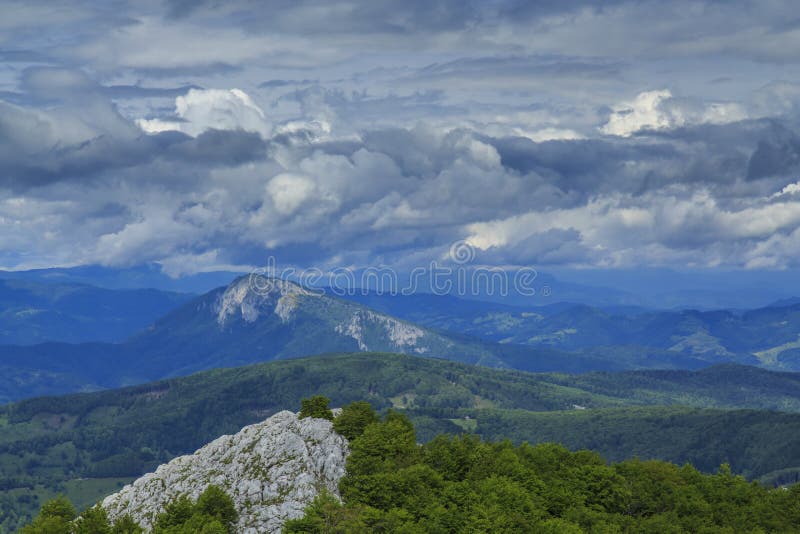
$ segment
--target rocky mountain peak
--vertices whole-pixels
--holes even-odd
[[[317,297],[317,294],[295,283],[281,279],[255,274],[239,278],[230,284],[220,296],[216,305],[217,323],[223,327],[229,319],[239,316],[247,323],[255,322],[260,316],[273,313],[279,316],[282,322],[290,321],[301,297]]]
[[[230,495],[239,514],[237,532],[252,534],[279,532],[285,520],[302,516],[303,510],[323,487],[338,496],[338,482],[345,472],[345,461],[349,451],[347,440],[333,431],[331,421],[311,418],[299,419],[296,413],[282,411],[260,423],[248,426],[236,434],[223,436],[204,446],[193,454],[179,457],[161,466],[153,473],[146,474],[117,493],[105,498],[102,504],[112,521],[128,513],[148,531],[152,527],[154,519],[167,503],[181,495],[195,499],[211,484],[219,486]]]

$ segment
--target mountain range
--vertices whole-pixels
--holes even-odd
[[[714,310],[719,309],[751,309],[765,306],[776,301],[794,298],[800,293],[800,279],[796,270],[768,271],[736,270],[732,271],[678,270],[663,268],[644,268],[640,269],[560,269],[550,272],[537,272],[534,282],[537,295],[531,296],[509,292],[505,295],[478,287],[469,299],[519,306],[544,306],[555,303],[568,302],[602,308],[617,307],[635,307],[659,310],[686,309]],[[90,265],[10,271],[0,270],[0,279],[29,281],[43,283],[63,283],[89,285],[107,289],[132,289],[151,288],[164,291],[200,294],[225,285],[242,275],[242,271],[220,270],[204,272],[167,274],[161,264],[148,263],[124,268]],[[369,276],[358,270],[352,272],[353,278],[366,280],[365,287],[369,289]],[[417,280],[420,287],[433,287],[430,280]]]
[[[767,370],[795,370],[800,308],[793,300],[750,311],[657,311],[628,306],[595,307],[566,303],[529,307],[435,295],[387,296],[367,292],[342,298],[281,279],[245,276],[198,296],[160,292],[98,289],[70,283],[6,281],[8,307],[29,307],[38,300],[78,313],[82,298],[114,304],[143,320],[144,302],[162,303],[169,311],[123,341],[58,342],[0,346],[0,400],[12,401],[35,396],[84,391],[89,393],[27,399],[0,408],[0,509],[6,517],[0,529],[26,521],[44,498],[63,491],[83,507],[158,465],[284,409],[292,409],[310,392],[325,394],[338,406],[366,398],[379,410],[401,409],[411,417],[423,442],[437,433],[476,433],[488,440],[556,441],[573,448],[592,448],[614,462],[635,456],[691,463],[708,472],[727,461],[738,472],[774,485],[800,477],[800,374]],[[115,315],[90,305],[86,324],[99,328]]]
[[[788,302],[749,311],[657,311],[631,307],[601,308],[565,303],[539,307],[523,307],[434,295],[388,296],[368,293],[339,298],[322,289],[304,287],[286,280],[247,276],[194,298],[162,292],[124,292],[132,301],[118,300],[117,305],[143,322],[154,314],[139,313],[151,300],[173,309],[124,341],[110,344],[97,334],[90,343],[49,342],[32,345],[0,345],[0,400],[8,401],[38,395],[85,391],[135,384],[210,369],[331,352],[374,351],[406,353],[489,366],[537,372],[580,372],[634,369],[696,369],[720,363],[738,363],[780,370],[800,370],[800,305]],[[102,295],[117,298],[119,292],[58,284],[47,294],[66,309],[79,311],[82,295],[102,304]],[[86,321],[99,331],[116,317],[100,305],[91,308],[97,317]],[[38,287],[25,293],[27,301],[17,306],[30,306],[44,286],[14,280],[3,287]],[[66,297],[57,298],[59,288]]]
[[[19,279],[0,279],[0,345],[28,345],[51,341],[78,343],[91,341],[120,342],[140,331],[159,318],[194,296],[190,294],[148,289],[106,289],[78,283],[51,281],[47,282]]]
[[[0,346],[0,367],[5,372],[0,381],[0,400],[11,400],[37,395],[93,390],[132,384],[209,369],[329,352],[374,351],[396,352],[449,359],[482,365],[540,371],[583,371],[605,369],[622,369],[638,363],[618,362],[616,354],[569,354],[551,349],[499,343],[423,327],[339,298],[280,279],[263,279],[264,287],[254,287],[252,277],[241,277],[227,286],[213,290],[182,305],[123,343],[46,343],[30,346]],[[678,354],[644,350],[628,358],[654,366],[674,367],[670,360],[683,358]],[[699,367],[705,362],[688,358],[680,364],[685,367]]]
[[[679,310],[669,311],[617,306],[601,308],[578,304],[562,303],[539,307],[524,307],[460,299],[451,296],[419,295],[384,295],[366,292],[347,297],[377,309],[430,328],[455,332],[495,342],[553,348],[566,351],[589,351],[601,347],[649,347],[710,361],[732,360],[777,369],[800,370],[800,303],[790,298],[768,306],[751,310]]]

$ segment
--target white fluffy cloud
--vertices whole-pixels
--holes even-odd
[[[290,215],[295,212],[306,201],[310,199],[315,189],[315,184],[313,180],[306,176],[299,175],[288,173],[282,173],[272,178],[266,186],[267,191],[277,212],[283,215]]]
[[[201,90],[192,88],[188,93],[175,99],[175,114],[179,120],[149,119],[140,119],[136,122],[145,132],[154,133],[173,130],[196,136],[209,129],[228,130],[239,129],[259,133],[265,136],[269,135],[271,128],[264,113],[248,94],[238,89],[223,90],[213,89]]]
[[[642,130],[665,130],[689,125],[706,123],[713,124],[722,124],[739,121],[748,117],[741,105],[734,103],[717,103],[701,104],[675,99],[669,90],[661,90],[641,92],[631,101],[615,105],[607,123],[600,129],[603,133],[617,136],[628,137]]]
[[[468,225],[468,243],[483,251],[496,262],[510,256],[518,258],[520,244],[529,246],[532,240],[557,232],[563,237],[561,246],[568,245],[571,238],[580,254],[569,259],[575,263],[611,267],[623,267],[684,261],[695,267],[706,267],[729,262],[734,258],[737,265],[749,268],[766,267],[786,267],[792,264],[790,249],[800,239],[800,200],[774,202],[772,197],[753,198],[734,207],[721,205],[708,190],[692,190],[677,187],[636,197],[624,194],[602,195],[583,205],[571,208],[529,212],[500,220]]]

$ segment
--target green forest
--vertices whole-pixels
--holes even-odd
[[[428,442],[438,434],[473,433],[490,442],[508,438],[514,443],[558,442],[571,449],[592,449],[613,462],[635,457],[693,464],[703,472],[713,472],[721,463],[729,463],[733,472],[772,484],[796,482],[800,469],[800,378],[793,374],[771,372],[744,366],[721,366],[695,372],[653,371],[575,375],[534,374],[483,368],[452,362],[398,355],[367,353],[314,357],[219,370],[123,389],[56,397],[43,397],[0,407],[0,532],[30,521],[43,502],[63,492],[79,507],[85,507],[137,477],[180,454],[188,453],[217,437],[262,420],[282,409],[296,409],[306,391],[315,391],[330,398],[334,407],[366,398],[377,411],[401,410],[414,422],[418,441]]]
[[[156,517],[152,532],[156,534],[235,534],[235,526],[238,516],[231,498],[219,486],[209,485],[195,502],[185,496],[181,496],[168,504],[162,512]],[[145,530],[128,515],[125,515],[114,521],[110,520],[105,510],[98,505],[88,508],[78,515],[72,503],[65,496],[58,496],[44,504],[35,519],[21,529],[21,534],[142,534]]]
[[[557,533],[705,533],[792,532],[800,530],[800,486],[771,489],[733,474],[725,463],[713,474],[703,474],[689,464],[681,466],[665,462],[633,460],[609,464],[597,453],[585,450],[571,452],[563,446],[551,443],[514,445],[508,440],[488,443],[473,435],[438,435],[424,445],[418,444],[414,425],[404,414],[391,410],[380,420],[363,402],[346,406],[333,425],[345,428],[351,441],[346,475],[339,483],[342,502],[329,494],[319,495],[300,519],[286,522],[285,533],[401,532],[405,533],[518,532]]]
[[[459,533],[463,532],[488,533],[689,533],[800,532],[800,485],[772,489],[733,473],[725,463],[712,474],[705,474],[689,464],[679,465],[662,461],[633,459],[610,464],[598,453],[586,450],[573,451],[554,443],[514,445],[510,440],[490,442],[473,435],[438,434],[425,444],[419,444],[415,426],[405,414],[389,409],[381,418],[366,401],[356,401],[344,407],[334,419],[327,397],[317,396],[301,401],[300,416],[332,419],[335,430],[349,439],[351,450],[344,477],[338,482],[341,499],[324,491],[307,507],[303,516],[285,523],[285,533]],[[166,506],[155,521],[154,534],[233,534],[237,516],[230,497],[216,486],[209,486],[194,503],[183,495]],[[112,523],[101,508],[94,506],[77,515],[71,503],[63,496],[45,503],[36,519],[22,529],[22,534],[139,534],[141,530],[128,515]]]

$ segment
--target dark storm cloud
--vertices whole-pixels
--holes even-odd
[[[748,163],[747,170],[747,180],[756,180],[772,176],[789,174],[800,170],[800,137],[794,132],[782,125],[773,121],[768,134],[758,142],[757,148],[753,153]]]
[[[210,130],[195,138],[177,132],[148,136],[122,118],[108,102],[90,100],[80,116],[50,115],[0,102],[0,162],[4,170],[0,178],[0,185],[21,191],[59,181],[77,180],[84,182],[100,179],[115,169],[143,166],[158,158],[180,161],[187,165],[205,164],[232,165],[264,158],[266,143],[256,134],[240,131],[222,131]],[[83,124],[84,119],[106,127],[102,129],[89,129]]]
[[[20,74],[19,85],[22,91],[19,95],[24,95],[31,99],[45,101],[66,101],[96,97],[112,100],[146,98],[167,98],[173,100],[178,96],[186,94],[189,90],[202,88],[193,84],[176,87],[144,87],[138,84],[124,84],[106,86],[98,83],[81,70],[69,68],[46,66],[26,67]]]

